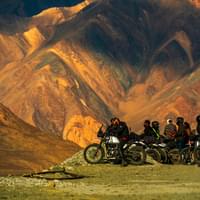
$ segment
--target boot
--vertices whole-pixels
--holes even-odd
[[[122,159],[121,166],[124,167],[128,166],[128,162],[124,159]]]

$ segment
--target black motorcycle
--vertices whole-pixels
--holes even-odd
[[[93,164],[101,163],[106,162],[118,163],[122,160],[121,159],[119,151],[119,146],[120,142],[118,138],[116,137],[111,135],[107,136],[100,128],[97,135],[100,139],[100,143],[98,144],[92,144],[86,147],[84,151],[84,158],[88,163]],[[130,141],[126,143],[123,147],[123,152],[125,157],[129,164],[141,165],[141,164],[145,163],[146,158],[146,154],[143,148],[135,143]]]
[[[183,148],[180,152],[181,156],[181,160],[182,164],[189,164],[187,163],[196,164],[200,164],[200,137],[198,136],[192,135],[194,136],[190,136],[190,140],[188,144],[187,144],[185,148]]]
[[[181,159],[180,151],[176,148],[176,144],[174,141],[173,143],[166,140],[164,141],[155,141],[155,139],[149,138],[145,138],[136,142],[142,145],[145,150],[146,154],[156,161],[164,164],[165,163],[177,164],[180,163]]]

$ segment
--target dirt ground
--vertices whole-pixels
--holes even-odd
[[[18,177],[0,177],[0,199],[5,200],[5,199],[12,200],[45,200],[49,199],[58,200],[56,199],[63,200],[65,199],[70,200],[115,200],[124,200],[128,199],[141,200],[166,200],[170,199],[181,200],[200,199],[200,169],[198,166],[190,165],[185,166],[183,165],[163,165],[157,164],[151,165],[122,167],[118,165],[105,164],[84,166],[66,166],[66,170],[87,176],[85,178],[77,180],[51,181]]]

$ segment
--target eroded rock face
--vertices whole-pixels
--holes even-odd
[[[99,141],[97,138],[97,132],[99,129],[101,125],[99,122],[92,118],[93,117],[87,116],[75,115],[68,121],[64,129],[63,134],[63,139],[72,141],[77,144],[78,144],[82,147],[86,147],[88,144],[100,142]]]
[[[7,26],[3,32],[0,42],[1,53],[0,88],[0,100],[15,113],[27,122],[47,132],[73,141],[82,146],[96,141],[96,131],[98,124],[105,122],[114,115],[121,117],[138,130],[142,128],[143,119],[147,118],[161,120],[164,125],[167,116],[184,115],[185,118],[191,121],[198,111],[198,92],[199,56],[200,46],[198,40],[200,33],[199,14],[188,1],[165,1],[161,0],[147,1],[120,0],[110,0],[106,1],[96,1],[91,4],[81,4],[71,8],[55,8],[49,9],[25,21],[21,20],[14,27],[19,27],[11,31]],[[9,53],[9,57],[4,56]]]

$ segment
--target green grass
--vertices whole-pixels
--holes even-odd
[[[110,199],[119,200],[133,199],[136,200],[165,200],[170,199],[181,200],[200,199],[200,192],[199,188],[200,182],[200,168],[196,166],[187,166],[179,165],[175,166],[154,164],[156,165],[134,166],[130,166],[123,168],[117,165],[106,165],[78,166],[74,167],[69,171],[88,176],[86,178],[77,180],[55,181],[57,182],[49,181],[41,181],[41,187],[36,182],[41,180],[36,179],[12,178],[12,177],[0,180],[0,199],[18,200],[22,199],[31,200],[39,199],[38,200],[56,199],[63,200],[65,199],[70,200],[72,199],[77,200],[96,200],[112,200]],[[6,183],[8,179],[14,180],[13,185]]]

